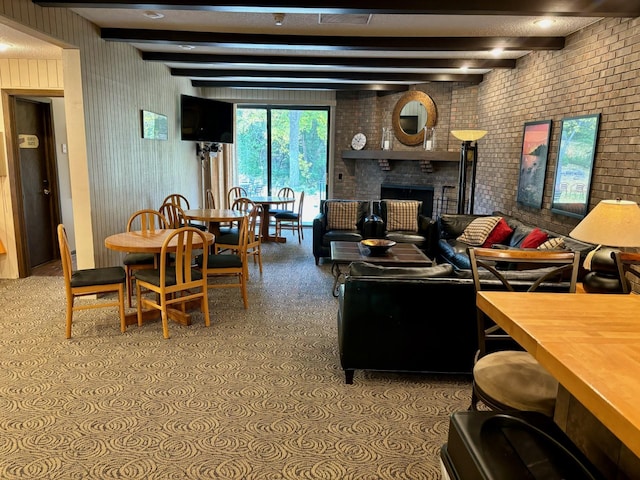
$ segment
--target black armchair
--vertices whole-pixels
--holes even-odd
[[[400,243],[413,243],[419,248],[426,251],[431,250],[429,244],[432,240],[431,229],[434,227],[435,223],[432,219],[422,214],[422,202],[413,200],[381,200],[374,203],[374,214],[378,215],[384,223],[384,232],[383,237]]]
[[[360,241],[365,238],[371,238],[381,236],[374,230],[380,226],[380,222],[365,222],[370,212],[370,200],[340,200],[332,199],[320,201],[320,212],[313,220],[313,254],[317,266],[320,258],[330,257],[330,241]]]

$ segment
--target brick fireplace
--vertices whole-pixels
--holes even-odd
[[[381,184],[380,189],[380,199],[387,199],[417,200],[422,202],[422,214],[428,217],[431,217],[433,213],[434,191],[434,186],[405,185]]]

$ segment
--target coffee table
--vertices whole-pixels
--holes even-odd
[[[333,290],[333,295],[337,298],[340,283],[344,281],[344,277],[347,271],[341,269],[342,266],[348,265],[355,261],[364,261],[372,264],[384,266],[423,267],[431,266],[433,262],[414,244],[404,243],[398,243],[392,247],[383,255],[378,255],[374,256],[370,255],[369,249],[359,242],[339,241],[335,241],[330,243],[332,267],[331,271],[334,277]]]

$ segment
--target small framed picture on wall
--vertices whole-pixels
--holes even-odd
[[[150,111],[142,110],[141,112],[142,138],[146,139],[163,140],[168,140],[168,119],[166,115],[158,114]]]

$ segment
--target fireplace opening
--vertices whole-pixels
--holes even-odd
[[[430,186],[403,185],[381,184],[380,193],[380,199],[386,199],[409,200],[415,200],[422,201],[422,214],[428,217],[432,217],[433,211],[434,187]]]

